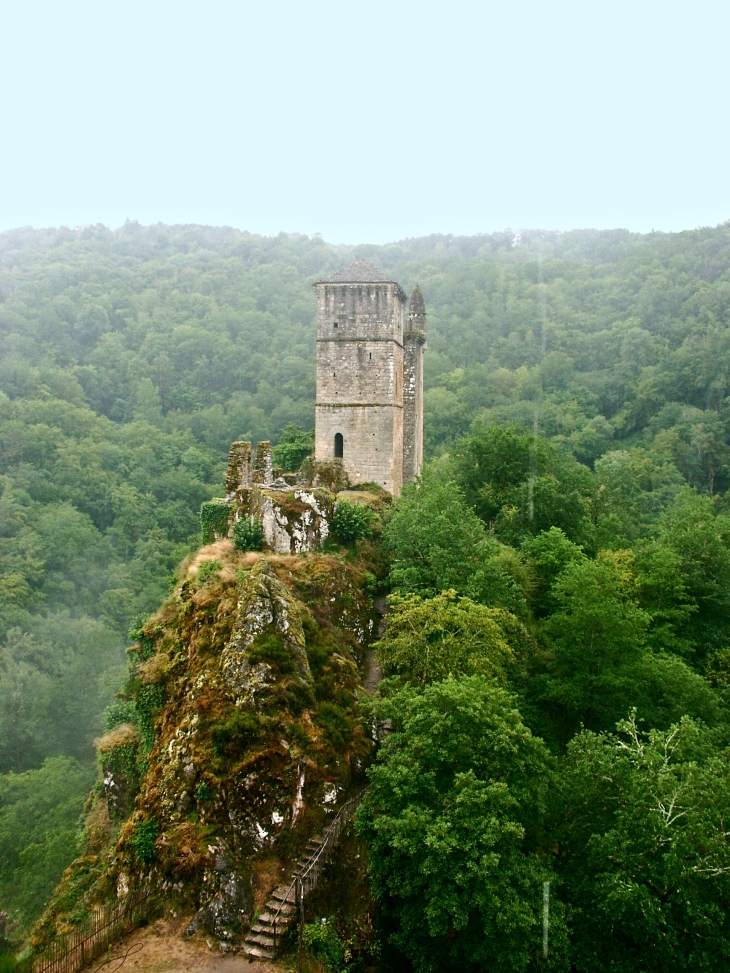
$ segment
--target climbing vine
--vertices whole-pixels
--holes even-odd
[[[200,511],[201,535],[203,545],[210,543],[217,537],[226,536],[228,529],[229,507],[226,501],[221,499],[204,502],[201,506]]]
[[[140,734],[143,753],[148,754],[154,744],[154,718],[164,702],[164,687],[157,685],[149,685],[141,688],[136,695],[134,701],[137,726]]]
[[[156,819],[150,819],[138,822],[135,827],[130,840],[130,844],[135,855],[140,862],[146,865],[153,865],[157,857],[156,840],[160,829]]]

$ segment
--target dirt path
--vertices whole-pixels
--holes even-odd
[[[183,920],[159,921],[152,925],[136,931],[113,946],[108,962],[102,968],[103,956],[88,968],[88,973],[114,973],[118,970],[122,973],[289,973],[290,965],[281,961],[271,962],[257,961],[253,964],[244,954],[225,955],[211,942],[210,948],[204,940],[182,938],[182,933],[190,917]]]

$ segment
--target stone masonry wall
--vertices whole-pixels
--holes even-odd
[[[403,459],[403,484],[411,483],[421,473],[423,458],[423,352],[425,340],[421,334],[407,332],[405,341],[404,360],[404,380]]]

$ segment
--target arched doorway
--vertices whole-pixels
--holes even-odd
[[[344,453],[343,450],[344,447],[343,436],[341,433],[336,433],[334,439],[334,458],[343,458]]]

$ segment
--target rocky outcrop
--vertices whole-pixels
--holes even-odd
[[[170,909],[192,916],[188,932],[206,934],[227,949],[238,949],[254,917],[259,870],[275,861],[289,871],[313,834],[319,833],[358,780],[362,782],[372,745],[358,708],[363,692],[358,664],[372,628],[373,611],[365,571],[353,563],[325,554],[280,557],[237,552],[229,540],[221,540],[197,553],[174,596],[141,628],[139,644],[130,651],[130,671],[123,704],[137,721],[118,726],[99,742],[102,787],[95,789],[95,815],[107,811],[122,827],[107,829],[112,844],[78,860],[58,891],[40,928],[39,943],[49,941],[75,908],[89,909],[145,886]]]

